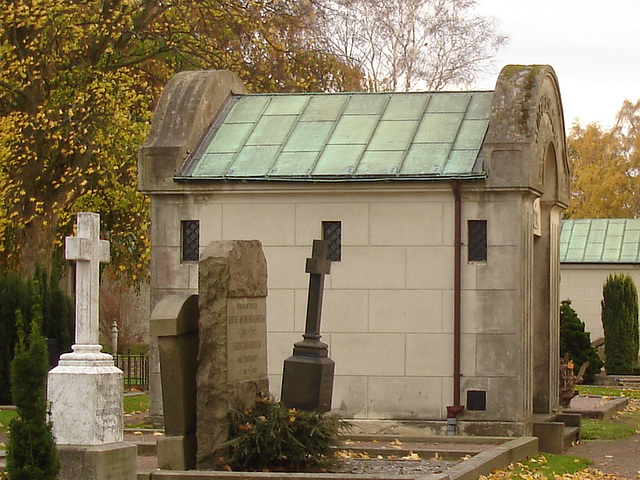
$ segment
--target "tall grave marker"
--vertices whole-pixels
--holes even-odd
[[[123,372],[115,366],[111,355],[102,352],[99,343],[99,265],[109,261],[109,242],[99,239],[99,215],[94,213],[78,213],[77,218],[77,237],[66,237],[65,248],[66,259],[76,261],[76,316],[75,343],[72,347],[73,352],[61,355],[58,366],[50,371],[48,379],[48,399],[51,403],[51,419],[62,465],[60,480],[81,478],[85,480],[135,480],[137,446],[123,441]]]
[[[212,242],[202,252],[199,264],[199,320],[198,325],[199,345],[197,379],[197,469],[218,468],[224,449],[220,446],[227,440],[229,425],[228,409],[244,410],[251,407],[260,395],[267,395],[269,391],[267,372],[266,298],[267,294],[267,265],[260,241],[229,240]]]
[[[328,356],[328,345],[320,341],[320,326],[324,285],[324,275],[329,274],[331,263],[327,258],[327,246],[324,240],[313,240],[312,257],[307,259],[305,272],[310,274],[305,333],[302,341],[294,345],[293,355],[285,360],[284,365],[282,391],[281,397],[283,402],[290,407],[308,411],[317,410],[323,412],[329,411],[331,407],[335,363]]]

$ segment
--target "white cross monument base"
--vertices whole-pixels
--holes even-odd
[[[80,472],[83,479],[136,479],[136,446],[123,441],[123,372],[115,366],[112,356],[101,352],[99,341],[99,263],[109,262],[109,242],[99,239],[99,214],[80,212],[77,216],[77,236],[65,238],[65,258],[76,262],[75,343],[72,347],[73,352],[61,355],[58,366],[50,371],[48,377],[48,399],[51,404],[50,420],[62,463],[60,479],[73,478]]]

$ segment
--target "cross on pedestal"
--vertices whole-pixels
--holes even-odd
[[[48,400],[51,404],[50,418],[53,424],[53,432],[58,446],[63,445],[72,451],[67,459],[60,457],[64,469],[59,478],[74,478],[67,471],[81,468],[75,463],[80,459],[87,464],[97,457],[83,453],[93,446],[111,444],[115,448],[127,453],[122,458],[127,472],[134,472],[129,478],[135,478],[135,447],[131,457],[128,445],[115,445],[123,440],[123,417],[122,412],[123,372],[114,365],[113,356],[100,352],[99,337],[99,263],[109,262],[109,242],[100,239],[100,216],[94,213],[77,213],[77,233],[75,237],[67,237],[65,241],[65,258],[76,262],[75,318],[76,322],[74,352],[62,354],[57,366],[48,373]],[[82,475],[87,480],[106,480],[98,476]],[[120,462],[113,456],[107,460],[101,458],[100,462]],[[94,471],[86,467],[82,467],[83,472]]]
[[[310,274],[307,310],[306,326],[302,341],[294,345],[293,355],[285,360],[284,365],[281,397],[283,402],[289,407],[309,411],[316,410],[322,412],[328,411],[331,407],[334,371],[335,364],[328,356],[328,345],[320,341],[320,325],[324,284],[324,275],[329,274],[331,262],[326,258],[327,246],[325,241],[313,240],[312,257],[307,259],[305,271]]]
[[[74,352],[76,345],[99,345],[99,264],[110,262],[110,245],[108,241],[100,240],[100,218],[98,213],[77,213],[77,237],[66,237],[65,244],[65,259],[76,261],[76,278],[75,315],[76,323]]]
[[[324,286],[324,276],[330,273],[331,263],[327,258],[327,246],[325,241],[318,240],[314,240],[312,250],[312,258],[307,258],[305,272],[310,274],[308,296],[306,323],[305,333],[303,335],[304,341],[296,344],[295,347],[308,348],[320,348],[326,350],[328,346],[318,340],[321,338],[320,331],[320,327]]]

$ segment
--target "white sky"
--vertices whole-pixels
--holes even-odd
[[[496,59],[496,72],[472,87],[494,89],[499,69],[508,64],[550,64],[558,76],[567,129],[577,117],[582,125],[597,121],[604,127],[612,126],[625,98],[635,102],[640,98],[640,0],[477,0],[477,13],[497,18],[500,32],[510,37],[507,46],[503,48]]]

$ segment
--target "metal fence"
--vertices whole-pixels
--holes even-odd
[[[127,353],[114,355],[114,361],[116,366],[124,372],[124,384],[125,388],[134,388],[148,390],[149,384],[149,363],[148,354],[132,354],[128,350]]]

